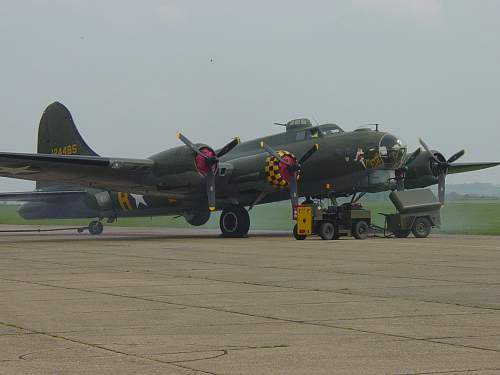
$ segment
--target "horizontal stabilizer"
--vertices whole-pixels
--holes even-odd
[[[36,202],[54,200],[58,200],[64,198],[75,198],[85,196],[87,193],[83,191],[56,191],[42,192],[35,191],[31,192],[16,192],[0,193],[0,201],[6,201],[29,202]]]
[[[451,174],[468,172],[480,170],[493,167],[500,165],[500,162],[484,162],[482,163],[455,163],[451,164],[447,171],[448,174]]]

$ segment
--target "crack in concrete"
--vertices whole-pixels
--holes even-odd
[[[500,371],[500,368],[478,368],[480,369],[476,369],[446,370],[440,371],[422,372],[400,373],[396,373],[393,375],[423,375],[444,374],[465,373],[471,372],[486,371]]]
[[[129,353],[122,351],[113,349],[100,345],[90,343],[80,340],[66,337],[48,332],[40,331],[35,329],[23,327],[17,325],[12,323],[0,322],[0,326],[1,325],[8,327],[26,330],[31,332],[37,334],[78,344],[93,348],[102,350],[116,354],[125,356],[132,357],[165,365],[169,365],[181,368],[188,370],[210,375],[220,375],[213,372],[192,368],[173,362],[164,361],[159,359],[141,355],[133,353]]]
[[[345,321],[367,320],[376,319],[387,319],[410,318],[432,317],[451,316],[457,316],[480,315],[491,315],[496,313],[494,312],[469,312],[467,313],[444,313],[426,314],[404,315],[379,316],[369,317],[345,318],[339,318],[336,320]]]
[[[457,303],[423,299],[392,296],[387,296],[375,294],[358,292],[354,293],[350,290],[346,291],[341,289],[303,288],[271,284],[243,281],[239,281],[220,279],[188,275],[175,275],[158,272],[156,275],[164,275],[175,278],[205,280],[244,285],[248,285],[280,288],[292,290],[309,291],[317,291],[331,293],[345,294],[349,295],[388,299],[398,299],[408,301],[415,301],[440,304],[453,305],[463,307],[475,308],[489,310],[499,311],[500,308],[474,305],[461,304]],[[186,261],[196,262],[197,260],[170,258],[147,257],[136,255],[127,255],[111,253],[106,254],[120,257],[141,258],[155,260]],[[383,275],[337,271],[315,271],[313,272],[322,272],[346,274],[356,276],[368,276],[383,277]],[[454,281],[435,279],[407,277],[393,276],[397,278],[456,283]],[[297,271],[302,269],[271,266],[265,266],[261,268],[267,268]],[[109,267],[87,267],[92,269],[107,270],[111,270],[119,272],[125,271]],[[32,260],[36,262],[68,266],[73,267],[73,265],[55,262]],[[241,266],[248,266],[239,264],[210,262],[206,261],[200,261],[207,263],[228,265]],[[485,283],[469,282],[476,285],[497,285],[497,283]],[[87,251],[81,251],[81,253],[86,253],[92,255],[96,255],[96,253]],[[13,260],[31,261],[28,259],[10,258]],[[142,273],[139,271],[134,271],[134,273]],[[9,281],[8,278],[3,280]],[[462,282],[468,284],[468,282]]]
[[[454,280],[435,278],[418,277],[414,276],[388,275],[373,273],[352,272],[336,270],[319,270],[315,269],[309,270],[303,268],[291,267],[270,266],[248,265],[243,263],[216,262],[197,259],[162,257],[156,257],[107,252],[106,254],[123,258],[129,258],[146,259],[155,261],[186,262],[228,266],[252,268],[267,269],[273,269],[293,271],[302,271],[306,270],[311,272],[357,276],[365,276],[387,278],[404,279],[428,281],[432,281],[450,283],[454,285],[460,284],[483,285],[488,285],[493,286],[500,285],[500,282],[496,283],[491,283],[472,281]],[[3,259],[22,261],[27,261],[73,267],[78,267],[79,265],[64,263],[12,257],[8,258]],[[110,267],[95,267],[86,266],[90,269],[102,269],[111,270],[119,272],[123,272],[123,270]],[[84,250],[79,253],[93,255],[97,255],[97,252],[87,251]],[[139,271],[133,271],[135,274]],[[156,272],[155,274],[164,274]],[[493,270],[498,272],[498,269]],[[415,265],[410,263],[410,265]]]
[[[228,309],[211,307],[200,305],[172,302],[161,300],[157,300],[150,298],[145,298],[114,293],[104,292],[97,292],[93,290],[55,285],[46,284],[37,282],[11,279],[6,279],[10,281],[18,281],[18,282],[38,285],[49,286],[66,290],[74,290],[94,294],[99,294],[138,300],[161,303],[176,306],[188,307],[233,314],[250,317],[260,318],[292,323],[331,328],[355,332],[378,335],[400,339],[401,338],[429,343],[469,349],[487,351],[500,353],[500,349],[495,349],[463,344],[443,342],[436,340],[429,340],[425,338],[421,338],[405,335],[388,333],[350,327],[333,324],[329,324],[317,322],[310,322],[302,320],[298,320],[278,317],[261,314],[255,314]]]

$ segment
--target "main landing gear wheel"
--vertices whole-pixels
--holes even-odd
[[[102,234],[104,227],[103,229],[103,224],[99,221],[92,221],[88,226],[89,233],[93,235],[98,235]]]
[[[352,233],[355,238],[358,239],[364,240],[368,237],[369,227],[366,221],[362,220],[355,222],[353,229],[353,233]]]
[[[428,237],[431,231],[431,223],[429,219],[425,217],[418,217],[420,218],[416,218],[411,230],[415,237],[418,238],[424,238]]]
[[[250,224],[250,220],[249,215],[247,211],[243,206],[233,205],[223,210],[220,217],[220,228],[222,232],[222,237],[242,237],[246,236],[249,230]]]

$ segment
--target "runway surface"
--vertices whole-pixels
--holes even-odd
[[[385,374],[500,374],[500,237],[436,236],[426,239],[386,239],[323,241],[316,239],[297,241],[284,234],[258,234],[246,239],[220,239],[213,230],[109,229],[100,237],[74,233],[56,234],[0,234],[0,374]]]

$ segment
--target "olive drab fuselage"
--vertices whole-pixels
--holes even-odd
[[[262,140],[277,150],[281,156],[295,158],[316,144],[320,148],[303,166],[298,181],[298,191],[301,196],[320,196],[328,194],[343,196],[359,192],[374,192],[388,190],[394,187],[394,170],[400,166],[406,151],[404,145],[395,137],[388,133],[365,128],[347,132],[333,124],[314,126],[296,120],[297,125],[288,123],[287,131],[241,143],[222,158],[216,173],[216,206],[219,211],[231,203],[247,206],[289,199],[287,183],[283,175],[286,171],[281,170],[277,162],[262,149],[260,144]],[[50,202],[27,203],[21,208],[20,214],[28,218],[121,217],[167,215],[202,215],[206,208],[206,196],[202,177],[196,167],[192,151],[185,146],[179,146],[154,155],[149,158],[155,162],[154,176],[151,181],[158,189],[152,194],[139,195],[126,192],[105,191],[96,189],[87,189],[87,195],[84,199],[64,202],[65,209],[54,210]]]
[[[38,130],[38,146],[36,154],[0,152],[0,176],[36,181],[36,190],[31,192],[0,193],[0,201],[15,200],[26,203],[19,208],[20,215],[28,219],[57,218],[107,218],[111,221],[119,217],[181,215],[192,225],[201,225],[207,221],[214,210],[222,210],[229,219],[220,226],[227,229],[236,222],[231,217],[238,217],[242,224],[234,231],[248,230],[249,219],[245,207],[288,199],[294,207],[298,206],[300,197],[348,196],[359,193],[409,189],[437,184],[440,201],[444,202],[446,174],[467,172],[497,166],[499,162],[469,163],[455,163],[465,153],[463,149],[446,159],[439,151],[431,150],[424,141],[420,140],[421,147],[409,154],[400,139],[390,133],[379,131],[378,126],[346,132],[335,124],[314,125],[307,119],[294,119],[285,124],[285,131],[243,142],[236,138],[217,150],[205,144],[191,142],[184,134],[177,133],[178,140],[183,144],[142,159],[103,157],[92,150],[81,136],[68,109],[62,103],[54,102],[43,111]]]

